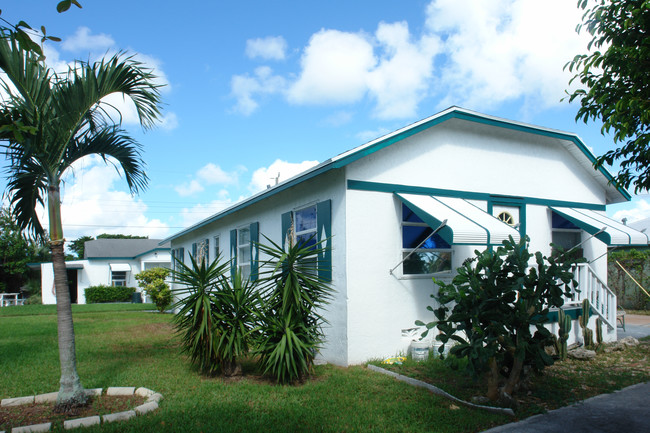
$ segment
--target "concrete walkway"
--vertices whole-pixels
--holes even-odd
[[[622,390],[609,394],[600,395],[570,406],[551,411],[545,414],[537,415],[518,422],[496,427],[486,431],[485,433],[523,432],[528,433],[555,432],[588,433],[643,433],[650,432],[650,382],[631,386]],[[626,315],[626,332],[618,328],[618,340],[627,336],[639,338],[650,335],[650,316],[632,315]]]

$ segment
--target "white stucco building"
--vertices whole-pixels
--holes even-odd
[[[97,239],[84,243],[84,260],[66,261],[71,299],[71,303],[85,304],[85,289],[92,286],[101,285],[115,285],[131,287],[139,287],[134,277],[138,272],[156,267],[170,267],[171,257],[169,244],[162,244],[160,239]],[[54,279],[52,263],[41,263],[42,300],[43,304],[56,304],[56,299],[54,288]]]
[[[628,193],[607,183],[612,177],[605,169],[593,169],[594,156],[577,135],[497,118],[454,107],[332,158],[315,167],[247,199],[164,240],[171,242],[172,254],[188,263],[188,254],[206,251],[210,261],[219,251],[247,274],[254,274],[261,259],[254,242],[267,237],[282,245],[292,223],[297,237],[317,234],[318,240],[329,239],[330,253],[318,259],[323,277],[330,279],[336,294],[327,309],[326,343],[319,356],[323,359],[342,366],[405,352],[411,340],[423,330],[415,327],[415,320],[434,320],[426,307],[434,302],[429,296],[436,290],[432,278],[451,280],[457,267],[476,250],[499,244],[506,237],[530,236],[530,250],[551,254],[551,241],[569,248],[581,243],[582,255],[592,262],[580,268],[581,297],[588,296],[607,324],[606,339],[616,338],[615,297],[606,287],[606,253],[608,245],[648,245],[647,236],[604,216],[606,205],[631,199]],[[446,219],[446,226],[419,248],[415,247]],[[581,332],[574,322],[572,340]]]

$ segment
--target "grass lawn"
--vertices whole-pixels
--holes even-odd
[[[191,368],[185,356],[181,356],[171,325],[171,315],[136,311],[131,304],[75,306],[74,313],[79,372],[85,387],[144,386],[162,393],[165,398],[157,412],[125,422],[90,428],[83,431],[184,432],[251,432],[260,431],[313,432],[342,432],[357,431],[380,432],[473,432],[510,421],[509,418],[454,406],[448,401],[362,367],[340,368],[332,366],[317,366],[314,379],[298,386],[279,386],[253,374],[241,379],[228,380],[202,377]],[[59,370],[56,332],[56,315],[52,306],[26,306],[0,308],[0,399],[58,391]]]
[[[78,369],[85,387],[145,386],[166,396],[157,412],[123,423],[109,424],[83,431],[253,432],[259,431],[316,432],[475,432],[512,421],[510,418],[456,406],[446,400],[362,367],[340,368],[332,366],[317,366],[314,379],[297,386],[278,386],[251,371],[242,379],[203,378],[191,368],[185,356],[180,355],[178,344],[171,325],[171,315],[142,311],[152,306],[132,304],[73,305],[77,340]],[[0,307],[0,399],[58,391],[59,370],[54,306]],[[650,340],[637,348],[600,356],[593,362],[568,361],[551,367],[542,377],[533,378],[530,393],[519,393],[519,418],[574,402],[604,392],[609,392],[636,383],[650,380]],[[401,366],[391,366],[395,371],[427,381],[466,400],[484,391],[484,384],[474,382],[462,371],[451,371],[437,359],[422,363],[408,362]]]

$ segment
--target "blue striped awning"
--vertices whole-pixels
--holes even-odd
[[[645,234],[593,210],[574,208],[552,206],[550,209],[574,224],[608,245],[613,246],[648,246],[648,236]]]
[[[435,230],[446,219],[448,224],[439,231],[439,235],[451,245],[499,245],[511,235],[517,243],[520,239],[520,233],[514,228],[496,218],[465,199],[449,197],[434,196],[400,193],[396,193],[397,197],[421,219]]]

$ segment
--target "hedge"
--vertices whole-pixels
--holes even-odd
[[[120,286],[115,286],[100,285],[96,286],[92,286],[85,289],[85,296],[87,304],[96,303],[121,302],[130,302],[132,299],[132,295],[135,291],[136,288]]]

